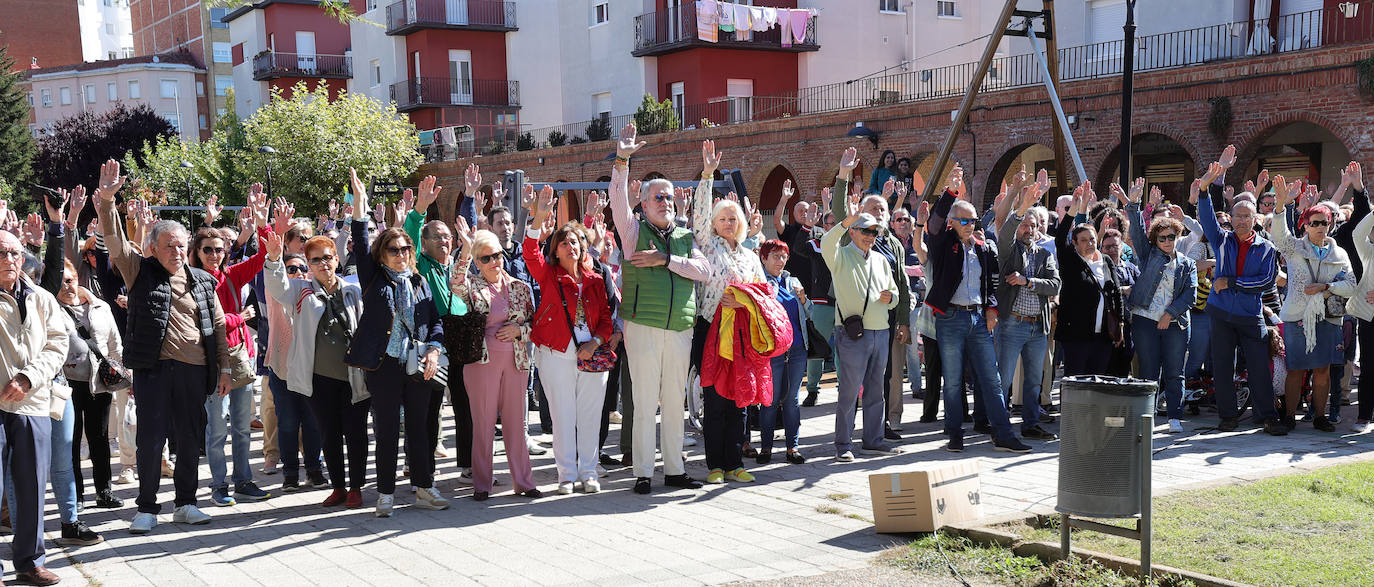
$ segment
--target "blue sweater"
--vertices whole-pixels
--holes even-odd
[[[1238,241],[1233,232],[1222,230],[1216,220],[1211,198],[1200,198],[1198,205],[1198,220],[1216,257],[1216,265],[1213,279],[1226,277],[1229,282],[1225,290],[1218,291],[1214,284],[1207,301],[1207,312],[1211,315],[1230,321],[1248,322],[1262,320],[1262,296],[1276,282],[1278,253],[1272,243],[1257,233],[1247,252],[1242,272],[1238,275],[1236,269],[1239,247]],[[1210,189],[1220,191],[1220,187],[1214,184]]]

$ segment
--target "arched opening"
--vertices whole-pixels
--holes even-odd
[[[938,156],[937,152],[931,151],[912,158],[914,172],[924,179],[928,183],[934,183],[937,189],[941,189],[954,165],[954,160],[947,161],[943,168],[937,172],[934,168]],[[920,195],[915,196],[909,196],[908,201],[918,199]],[[924,188],[920,193],[924,195]],[[937,190],[936,197],[940,194]]]
[[[983,210],[992,206],[1001,188],[1002,182],[1009,182],[1024,165],[1028,175],[1032,178],[1042,169],[1047,171],[1051,184],[1050,194],[1058,193],[1059,180],[1054,165],[1054,152],[1051,147],[1037,143],[1025,143],[1013,147],[1001,155],[994,165],[984,186],[983,198],[981,203]],[[967,178],[965,183],[971,183]]]
[[[1185,147],[1171,137],[1160,133],[1149,132],[1135,135],[1132,139],[1132,169],[1135,177],[1144,177],[1148,186],[1158,186],[1163,194],[1165,201],[1181,205],[1187,203],[1190,184],[1198,176],[1196,163]],[[1107,157],[1093,187],[1100,200],[1108,193],[1107,188],[1112,183],[1119,183],[1120,175],[1119,161],[1120,157],[1119,144]]]
[[[1260,134],[1259,145],[1247,146],[1246,152],[1254,152],[1248,163],[1240,162],[1246,166],[1240,180],[1256,178],[1261,169],[1268,169],[1271,175],[1282,175],[1288,180],[1302,178],[1319,187],[1327,194],[1333,194],[1339,185],[1342,168],[1352,160],[1351,154],[1339,137],[1320,125],[1305,121],[1282,124]],[[1256,186],[1260,190],[1264,190],[1266,186]]]
[[[783,186],[787,181],[791,180],[796,194],[786,204],[785,211],[790,211],[792,207],[804,197],[802,190],[798,189],[798,183],[793,173],[783,165],[777,165],[769,172],[757,197],[757,207],[763,218],[764,234],[770,238],[775,238],[777,234],[774,228],[774,215],[782,197]]]
[[[555,193],[557,195],[555,216],[559,225],[575,220],[580,221],[582,217],[581,213],[582,207],[582,190],[568,189],[570,190],[559,190]],[[566,182],[566,179],[558,179],[557,182]]]

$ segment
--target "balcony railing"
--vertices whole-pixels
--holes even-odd
[[[695,2],[688,2],[667,10],[652,12],[635,17],[635,45],[632,54],[637,57],[660,55],[691,47],[712,47],[800,52],[820,50],[816,32],[817,18],[809,18],[803,42],[784,43],[784,34],[790,41],[793,35],[785,22],[766,31],[732,32],[718,32],[718,41],[714,43],[700,40],[697,31],[697,11]]]
[[[391,35],[403,35],[417,30],[430,28],[502,31],[513,31],[517,29],[515,2],[492,0],[402,0],[386,7],[386,34]]]
[[[260,81],[287,77],[296,78],[319,78],[352,79],[351,57],[343,55],[329,55],[265,52],[255,56],[253,60],[253,79]]]
[[[422,77],[414,78],[393,84],[390,89],[391,99],[396,102],[398,110],[403,112],[425,107],[460,106],[503,107],[520,107],[519,81],[501,80],[479,80],[455,78]]]

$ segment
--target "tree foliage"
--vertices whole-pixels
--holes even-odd
[[[13,59],[9,57],[5,46],[0,46],[0,182],[6,183],[12,188],[30,179],[32,171],[32,163],[37,151],[36,145],[28,126],[31,108],[28,104],[25,94],[17,85],[20,76],[19,72],[12,72],[14,63]]]
[[[548,133],[547,140],[550,147],[557,147],[564,146],[567,142],[569,138],[567,134],[559,130],[553,130]]]
[[[586,130],[586,137],[589,141],[594,142],[607,140],[611,138],[611,131],[609,118],[598,116],[591,120]]]
[[[82,112],[57,121],[40,140],[34,167],[37,182],[49,188],[72,188],[79,184],[92,191],[96,188],[100,166],[109,159],[136,161],[142,165],[145,145],[156,143],[160,138],[172,137],[175,132],[171,124],[145,103],[131,108],[122,103],[103,113]]]
[[[246,129],[234,110],[234,100],[231,93],[227,98],[228,110],[217,121],[210,140],[203,142],[187,141],[174,137],[162,137],[144,145],[142,162],[127,156],[122,162],[125,172],[136,182],[135,186],[161,194],[148,199],[155,201],[164,196],[167,203],[174,205],[200,205],[216,194],[220,205],[244,205],[248,186],[255,181],[263,181],[264,171],[261,159],[247,144]],[[184,167],[182,163],[190,163],[190,168]]]
[[[653,96],[646,93],[639,108],[634,115],[636,126],[640,134],[649,135],[679,130],[680,122],[670,100],[665,100],[661,103],[656,101]]]

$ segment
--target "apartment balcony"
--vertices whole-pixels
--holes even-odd
[[[520,107],[519,81],[502,80],[480,80],[453,78],[420,77],[396,83],[390,87],[391,99],[396,102],[398,111],[406,112],[422,108],[456,106],[493,107]]]
[[[504,32],[517,30],[515,2],[492,0],[402,0],[388,6],[386,12],[386,35],[405,35],[418,30],[434,29],[493,31]]]
[[[817,18],[813,17],[808,21],[804,38],[801,42],[784,43],[784,34],[792,41],[792,34],[778,25],[766,31],[734,32],[718,32],[718,41],[714,43],[700,40],[697,31],[697,12],[695,2],[688,2],[669,10],[646,13],[635,17],[635,43],[632,55],[637,57],[658,56],[686,49],[704,47],[792,52],[819,51],[816,29]]]
[[[253,58],[253,79],[259,81],[283,78],[311,78],[352,79],[351,57],[343,55],[329,55],[263,52]]]

